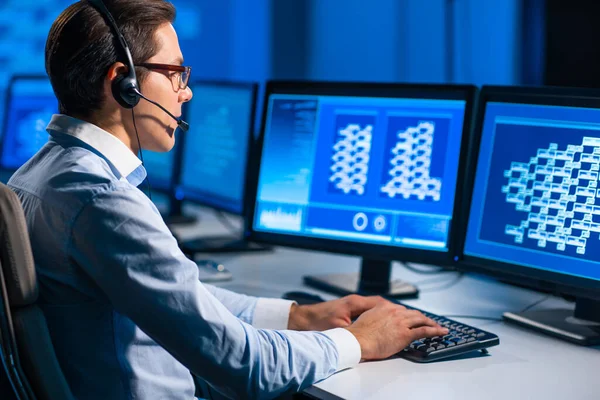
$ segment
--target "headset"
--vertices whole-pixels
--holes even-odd
[[[124,37],[120,31],[115,20],[102,0],[87,0],[100,14],[104,16],[109,26],[110,26],[119,42],[125,56],[125,63],[128,68],[127,74],[119,75],[113,80],[111,89],[114,98],[121,106],[127,109],[132,109],[138,104],[141,98],[156,106],[162,110],[177,122],[178,127],[184,132],[189,131],[189,124],[180,118],[177,118],[160,104],[149,99],[142,94],[139,88],[134,65],[130,50]]]

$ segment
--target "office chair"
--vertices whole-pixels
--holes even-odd
[[[0,356],[0,360],[13,390],[18,400],[74,399],[57,360],[43,313],[36,303],[38,292],[37,278],[23,211],[18,197],[6,186],[0,183]]]

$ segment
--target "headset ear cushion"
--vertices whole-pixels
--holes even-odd
[[[138,103],[140,99],[139,97],[132,89],[137,87],[135,80],[131,78],[126,75],[120,75],[115,78],[112,83],[111,87],[113,96],[118,103],[123,107],[129,109],[135,107]]]

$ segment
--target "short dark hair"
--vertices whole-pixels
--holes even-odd
[[[67,7],[53,23],[47,39],[45,51],[45,62],[46,70],[59,103],[59,112],[67,115],[88,117],[95,110],[99,110],[105,100],[102,88],[104,79],[111,65],[118,61],[125,62],[125,56],[112,29],[108,25],[106,19],[87,1],[80,1]],[[158,52],[158,45],[154,36],[157,29],[161,24],[173,22],[176,14],[174,6],[170,2],[163,0],[103,0],[106,6],[113,16],[130,49],[134,64],[145,62]],[[148,72],[136,67],[136,72],[140,86]]]

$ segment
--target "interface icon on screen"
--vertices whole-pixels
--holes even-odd
[[[600,205],[596,205],[596,199],[600,199],[600,190],[598,184],[600,161],[600,138],[585,137],[580,145],[569,144],[565,150],[559,150],[557,143],[551,143],[548,148],[538,149],[536,155],[527,162],[512,162],[510,168],[503,173],[509,182],[501,188],[506,195],[506,202],[515,204],[516,211],[524,212],[524,218],[518,226],[506,225],[505,234],[514,237],[515,243],[523,243],[524,238],[536,240],[538,248],[544,248],[551,243],[555,245],[557,250],[563,251],[569,246],[573,246],[578,254],[585,254],[586,248],[591,232],[600,233]]]
[[[411,126],[404,130],[397,133],[397,141],[391,152],[391,168],[388,173],[391,178],[381,189],[382,192],[387,193],[390,198],[401,196],[405,199],[415,196],[420,200],[428,199],[439,202],[441,195],[442,179],[430,177],[430,172],[435,126],[434,122],[424,121],[415,126]]]

